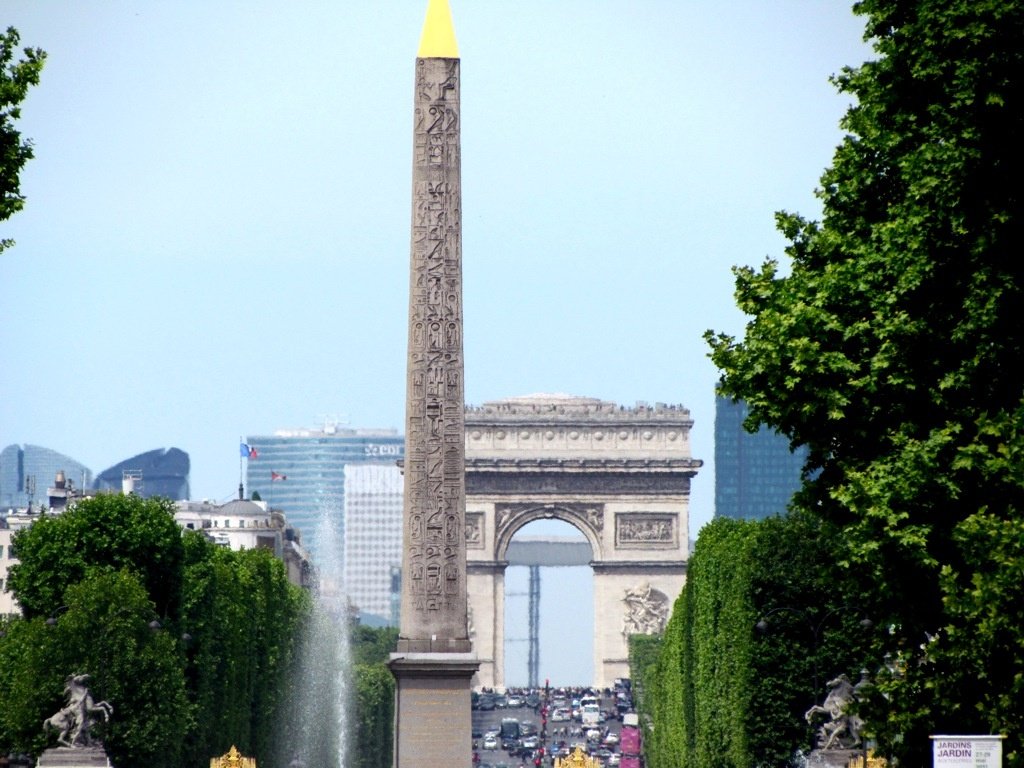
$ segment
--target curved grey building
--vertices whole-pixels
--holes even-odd
[[[158,496],[176,500],[185,500],[189,498],[189,483],[190,459],[188,453],[173,447],[168,449],[157,449],[142,453],[121,462],[101,472],[96,478],[95,489],[121,491],[123,487],[122,483],[126,472],[138,478],[134,486],[134,492],[143,497],[148,498]]]

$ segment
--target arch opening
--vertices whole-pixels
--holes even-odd
[[[572,523],[539,514],[510,532],[505,551],[509,565],[505,570],[504,621],[505,630],[504,677],[507,688],[542,687],[547,679],[556,686],[589,686],[594,682],[593,653],[594,623],[594,575],[590,562],[594,559],[593,544],[581,529]]]

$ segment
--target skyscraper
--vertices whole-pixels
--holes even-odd
[[[399,468],[395,464],[350,463],[345,466],[344,528],[344,587],[349,598],[362,614],[360,621],[393,624],[392,573],[402,565],[402,550],[403,479]]]
[[[352,429],[328,423],[321,428],[278,430],[271,436],[248,436],[244,441],[256,454],[246,460],[246,486],[249,493],[258,492],[262,500],[285,513],[290,524],[301,531],[303,544],[317,561],[317,529],[322,517],[334,528],[336,540],[344,543],[346,521],[347,469],[357,466],[395,467],[404,454],[404,439],[393,429]],[[361,503],[372,504],[365,497]]]
[[[753,434],[744,430],[743,423],[749,412],[745,402],[734,403],[731,399],[718,396],[716,400],[715,445],[715,515],[743,519],[758,519],[785,513],[788,503],[801,484],[801,471],[806,455],[806,450],[791,451],[787,438],[765,427]]]
[[[34,505],[45,504],[47,488],[52,485],[58,471],[63,471],[66,478],[79,490],[91,487],[93,474],[89,468],[69,457],[51,449],[34,445],[21,446],[13,444],[0,451],[0,508],[25,508],[31,501]]]

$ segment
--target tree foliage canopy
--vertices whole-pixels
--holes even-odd
[[[396,647],[399,631],[395,628],[374,628],[353,624],[351,636],[351,653],[355,691],[355,720],[350,761],[355,768],[387,768],[392,765],[394,732],[393,727],[395,696],[395,680],[386,663]]]
[[[24,199],[20,187],[20,173],[27,161],[34,156],[31,141],[23,138],[14,125],[21,115],[21,107],[30,87],[38,84],[46,54],[40,48],[24,48],[24,59],[14,60],[21,37],[16,29],[9,27],[0,37],[0,222],[5,221],[24,206]],[[0,252],[14,243],[10,239],[0,238]]]
[[[26,617],[48,616],[62,605],[66,589],[83,578],[89,568],[127,569],[137,574],[155,603],[158,615],[177,619],[183,573],[182,568],[184,554],[181,529],[175,521],[173,503],[165,499],[146,499],[133,495],[102,494],[81,501],[59,516],[47,515],[17,533],[14,540],[20,561],[10,568],[9,587],[16,595]]]
[[[1021,605],[1019,559],[1024,479],[1021,462],[1024,392],[1017,369],[1024,356],[1024,332],[1020,180],[1024,74],[1024,5],[1016,0],[865,0],[854,7],[864,18],[878,58],[837,75],[835,83],[856,100],[841,123],[847,134],[821,180],[822,222],[780,212],[777,226],[789,241],[787,273],[774,261],[735,270],[737,304],[750,318],[743,339],[707,332],[714,362],[723,371],[719,391],[749,403],[751,427],[766,423],[808,449],[808,480],[796,503],[842,529],[846,561],[869,579],[891,632],[885,649],[900,660],[872,726],[887,750],[921,763],[928,752],[927,735],[943,729],[1007,732],[1009,765],[1022,765],[1019,738],[1024,720],[1024,623],[1013,621]],[[984,667],[1004,651],[1009,674],[993,675]],[[1008,620],[991,618],[1005,606]]]
[[[93,695],[112,704],[116,713],[101,735],[114,764],[173,768],[206,766],[211,756],[224,754],[232,744],[268,764],[277,750],[278,720],[293,664],[295,639],[309,605],[308,595],[287,582],[283,564],[265,549],[236,552],[213,544],[199,532],[181,532],[166,500],[107,494],[81,501],[60,516],[44,516],[14,537],[20,563],[12,568],[9,585],[24,608],[25,618],[6,621],[0,643],[0,751],[38,754],[49,743],[40,723],[63,706],[63,682],[68,673],[89,673]]]

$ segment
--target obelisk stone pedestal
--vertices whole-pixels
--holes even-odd
[[[396,679],[395,763],[398,767],[422,766],[470,765],[469,751],[472,740],[470,682],[479,665],[475,654],[432,653],[417,653],[404,656],[397,654],[392,656],[390,667]]]

